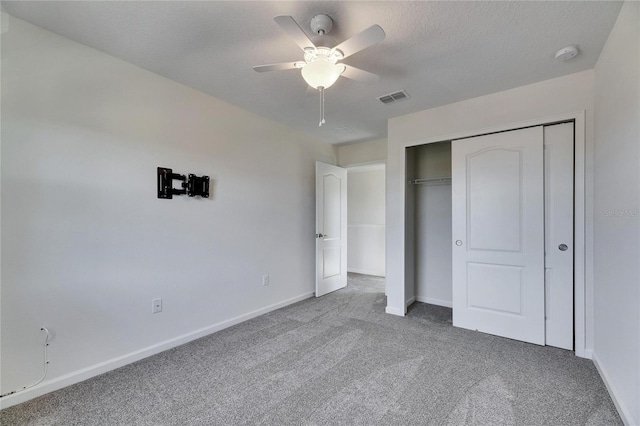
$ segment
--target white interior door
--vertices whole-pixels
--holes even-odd
[[[543,170],[543,127],[530,128],[452,141],[452,162],[453,300],[453,325],[542,345],[545,344],[544,301],[544,193]]]
[[[316,297],[318,297],[346,286],[347,282],[347,169],[319,162],[316,163]]]
[[[545,273],[546,345],[572,350],[574,341],[573,324],[574,279],[573,275],[574,237],[573,211],[574,187],[573,179],[574,151],[573,123],[564,123],[544,127],[545,187]]]

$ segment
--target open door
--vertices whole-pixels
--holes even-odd
[[[452,141],[453,274],[453,325],[541,345],[545,345],[544,215],[543,126],[529,128]]]
[[[347,169],[319,162],[316,162],[316,276],[315,295],[318,297],[346,286],[347,282]]]

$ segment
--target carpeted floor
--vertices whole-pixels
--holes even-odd
[[[100,376],[0,412],[0,425],[243,425],[248,424],[289,425],[618,425],[622,423],[592,362],[575,357],[572,352],[529,344],[451,327],[451,309],[419,303],[413,304],[406,318],[385,314],[384,280],[350,273],[348,288],[317,299],[309,299]]]

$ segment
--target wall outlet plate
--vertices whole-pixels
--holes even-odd
[[[152,313],[157,313],[162,312],[162,298],[157,298],[152,300]]]

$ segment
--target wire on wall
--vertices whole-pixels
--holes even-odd
[[[51,335],[49,331],[46,327],[42,327],[40,330],[46,332],[46,337],[44,343],[44,371],[42,376],[39,380],[32,384],[24,387],[22,389],[16,390],[0,395],[0,398],[8,396],[25,390],[33,387],[37,385],[43,381],[47,375],[48,371],[48,363],[49,365],[47,350],[49,343]]]

